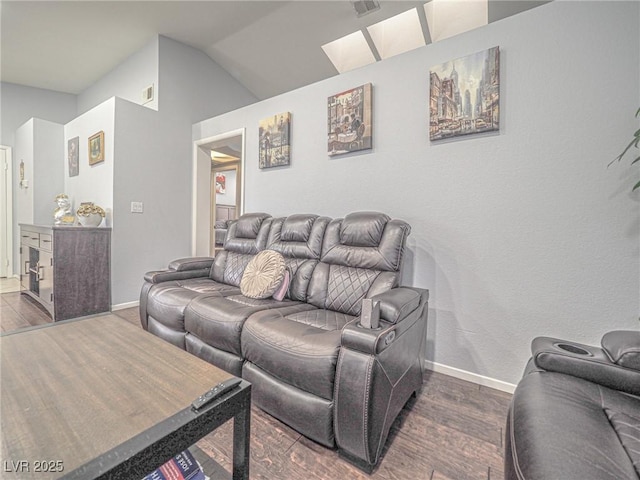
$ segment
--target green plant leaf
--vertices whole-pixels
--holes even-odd
[[[640,128],[633,134],[633,137],[629,144],[624,149],[621,154],[616,157],[607,165],[609,166],[616,161],[620,162],[627,153],[632,147],[638,148],[640,141]],[[634,191],[640,187],[640,180],[633,186],[632,191]],[[631,161],[631,165],[632,165],[640,161],[640,156]],[[637,109],[635,116],[636,118],[640,118],[640,108]]]

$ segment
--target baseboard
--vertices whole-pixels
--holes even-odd
[[[427,360],[425,363],[425,367],[429,370],[439,373],[445,374],[456,378],[491,388],[509,393],[513,393],[515,391],[516,385],[481,375]]]
[[[132,301],[134,302],[130,302],[113,305],[111,306],[111,310],[114,311],[121,310],[134,307],[138,307],[139,305],[139,301]]]

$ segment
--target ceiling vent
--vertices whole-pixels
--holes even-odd
[[[152,101],[153,101],[154,97],[154,86],[153,84],[143,89],[142,94],[142,105],[143,105]]]
[[[358,18],[368,14],[372,12],[380,9],[380,5],[379,1],[375,0],[352,0],[351,2],[356,12]]]

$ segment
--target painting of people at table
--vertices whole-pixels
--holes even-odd
[[[291,113],[287,112],[271,116],[259,122],[259,168],[267,168],[281,166],[288,166],[290,163],[290,135]]]
[[[372,83],[363,85],[328,97],[328,154],[332,156],[372,148]]]

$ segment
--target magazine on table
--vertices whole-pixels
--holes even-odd
[[[142,480],[211,480],[204,473],[200,465],[193,456],[189,450],[185,450],[168,461],[157,469],[145,476]]]

